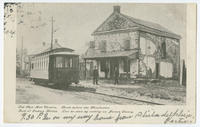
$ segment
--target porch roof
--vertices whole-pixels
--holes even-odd
[[[91,59],[106,58],[110,58],[125,57],[132,58],[132,59],[136,58],[138,50],[130,50],[126,51],[119,51],[105,52],[93,52],[92,54],[88,54],[83,57],[85,59]]]

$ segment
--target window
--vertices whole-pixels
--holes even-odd
[[[66,57],[65,56],[65,60],[64,64],[65,62],[65,67],[68,68],[72,68],[72,58]]]
[[[72,64],[73,68],[78,68],[78,64],[79,60],[78,62],[78,57],[73,57],[73,66]]]
[[[32,62],[31,67],[32,71],[34,68],[34,64]]]
[[[56,58],[56,68],[62,68],[63,66],[63,57],[59,57],[61,56],[57,57]]]
[[[46,61],[46,69],[48,69],[48,61]]]
[[[125,40],[124,43],[124,48],[125,50],[129,50],[130,48],[130,40],[128,39],[129,40]]]
[[[130,60],[124,59],[124,72],[130,72]]]
[[[45,60],[43,60],[43,69],[45,69]]]
[[[162,58],[166,58],[166,45],[165,40],[162,44]]]
[[[106,42],[105,40],[101,42],[100,43],[100,49],[102,52],[106,52],[106,45],[107,47]]]
[[[39,60],[39,69],[41,69],[41,60]]]

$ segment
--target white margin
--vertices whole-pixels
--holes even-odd
[[[200,27],[199,23],[200,23],[199,19],[200,15],[199,11],[200,5],[200,1],[198,0],[167,0],[163,1],[157,0],[4,0],[0,0],[0,127],[28,127],[26,126],[33,127],[82,127],[114,127],[163,127],[200,127],[200,78],[200,68],[200,41],[200,32],[199,34]],[[53,3],[64,2],[70,2],[79,3],[77,2],[86,3],[95,3],[93,2],[102,3],[112,3],[116,2],[121,3],[128,3],[132,2],[141,3],[197,3],[197,73],[196,90],[197,94],[196,102],[197,100],[196,109],[196,124],[179,124],[173,125],[165,124],[167,125],[161,124],[148,124],[150,125],[144,124],[117,124],[119,125],[113,124],[7,124],[3,123],[3,94],[4,70],[3,66],[4,62],[3,60],[4,58],[4,46],[3,41],[4,43],[3,24],[3,14],[4,9],[3,8],[3,3],[5,2],[49,2]]]

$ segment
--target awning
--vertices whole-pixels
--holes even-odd
[[[126,51],[119,51],[105,52],[94,52],[91,54],[89,54],[82,57],[85,59],[91,59],[106,58],[115,58],[119,57],[117,58],[127,57],[131,59],[137,58],[137,54],[138,50],[130,50]]]

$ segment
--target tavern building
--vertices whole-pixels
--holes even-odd
[[[120,77],[137,78],[170,78],[179,79],[180,61],[180,41],[181,37],[158,24],[134,18],[121,13],[120,10],[120,6],[113,6],[113,12],[92,34],[95,41],[90,41],[90,45],[86,52],[84,56],[85,63],[91,60],[92,65],[88,68],[86,64],[86,69],[93,69],[97,65],[99,72],[99,77],[104,79],[105,75],[106,68],[108,68],[108,78],[112,78],[114,75],[114,68],[117,67],[120,75]]]

